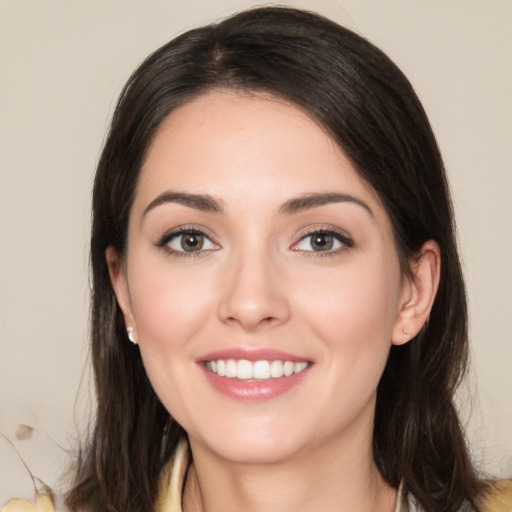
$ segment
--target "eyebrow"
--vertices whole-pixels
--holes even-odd
[[[363,201],[348,194],[338,193],[312,193],[302,195],[299,197],[288,200],[279,208],[279,213],[289,215],[313,208],[334,203],[348,202],[353,203],[363,208],[373,217],[373,213],[370,207]],[[184,205],[188,207],[211,213],[224,213],[222,201],[218,200],[207,194],[196,194],[168,191],[161,194],[152,201],[145,209],[143,213],[142,218],[151,210],[163,204],[170,203],[175,203]]]
[[[373,213],[370,207],[363,201],[350,195],[341,193],[312,193],[288,200],[287,202],[283,204],[279,211],[282,214],[292,214],[313,208],[322,206],[328,204],[346,202],[354,203],[364,209],[373,217]]]
[[[145,209],[142,216],[143,217],[151,210],[163,204],[170,203],[177,203],[192,208],[211,213],[223,213],[224,210],[221,202],[206,194],[194,194],[168,191],[163,193],[153,200]]]

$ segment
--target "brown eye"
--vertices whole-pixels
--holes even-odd
[[[210,238],[200,231],[192,230],[181,230],[176,232],[165,235],[158,245],[167,248],[170,252],[179,253],[196,253],[216,249],[218,248],[211,240]]]
[[[202,234],[196,233],[186,233],[181,236],[181,247],[184,251],[188,252],[197,251],[202,249],[204,244],[204,238]]]
[[[319,233],[311,235],[310,245],[314,251],[324,251],[331,250],[334,245],[334,238],[331,234],[323,233]]]
[[[346,235],[345,235],[336,231],[326,230],[317,230],[303,236],[291,249],[297,251],[315,253],[330,253],[334,254],[345,248],[349,248],[353,246],[353,240]]]

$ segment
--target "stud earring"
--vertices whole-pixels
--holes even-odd
[[[132,344],[137,345],[137,341],[135,340],[134,333],[134,328],[130,326],[126,329],[127,331],[127,335],[129,340]]]
[[[406,335],[410,336],[410,333],[408,329],[406,328],[404,328],[402,332]]]

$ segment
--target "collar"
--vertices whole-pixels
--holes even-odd
[[[181,499],[183,491],[186,473],[189,466],[189,448],[187,439],[183,438],[178,444],[175,453],[171,460],[164,468],[161,479],[159,492],[157,500],[157,512],[183,512],[182,509]],[[407,500],[404,490],[404,483],[402,479],[399,486],[397,496],[397,501],[394,512],[419,512],[416,507]]]

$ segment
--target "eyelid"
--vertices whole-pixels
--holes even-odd
[[[213,250],[216,250],[220,248],[219,244],[215,241],[214,237],[206,227],[199,227],[196,225],[182,225],[167,231],[155,242],[155,245],[166,252],[173,255],[189,257],[195,257]],[[168,244],[174,238],[189,233],[199,234],[209,240],[216,248],[204,249],[196,251],[182,251],[171,248]]]
[[[341,229],[331,226],[317,226],[319,227],[310,228],[300,234],[297,241],[290,247],[292,251],[307,253],[312,253],[310,255],[321,256],[334,255],[338,253],[351,248],[354,246],[354,242],[351,236]],[[302,241],[311,236],[316,234],[332,235],[337,241],[341,243],[341,247],[332,250],[322,251],[318,251],[299,249],[297,247]]]

